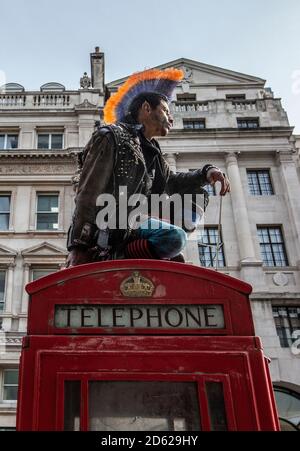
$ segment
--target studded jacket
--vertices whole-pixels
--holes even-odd
[[[169,195],[177,193],[181,194],[190,193],[205,193],[205,208],[208,202],[207,192],[201,188],[207,184],[206,173],[213,165],[207,165],[202,169],[187,173],[172,173],[161,152],[158,142],[154,140],[148,141],[144,136],[140,126],[134,126],[127,124],[119,124],[109,126],[101,127],[94,133],[84,150],[81,159],[82,168],[80,174],[75,202],[76,205],[68,235],[68,241],[67,246],[70,251],[73,247],[92,248],[97,244],[98,230],[96,223],[96,217],[99,210],[96,204],[97,197],[102,193],[113,194],[117,199],[120,186],[126,186],[128,199],[132,194],[161,194],[165,192]]]

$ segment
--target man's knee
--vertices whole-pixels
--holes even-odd
[[[173,229],[169,231],[169,238],[172,243],[172,244],[178,253],[181,252],[186,245],[187,241],[187,236],[186,232],[182,229],[178,227],[174,227]]]

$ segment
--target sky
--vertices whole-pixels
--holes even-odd
[[[136,71],[162,64],[183,57],[266,79],[266,85],[272,88],[276,97],[280,97],[289,117],[290,124],[295,127],[295,133],[300,134],[300,0],[294,0],[186,0],[82,0],[0,0],[0,86],[3,82],[16,82],[24,85],[27,90],[37,90],[46,82],[54,81],[64,84],[67,89],[77,89],[84,71],[91,72],[89,55],[97,45],[105,54],[105,69],[106,83],[127,76]]]

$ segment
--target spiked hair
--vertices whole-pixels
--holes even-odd
[[[163,70],[151,69],[136,73],[130,76],[124,84],[119,88],[117,92],[108,99],[104,108],[104,120],[106,124],[122,121],[130,112],[130,108],[135,98],[144,93],[151,94],[157,94],[164,100],[170,101],[173,92],[178,82],[183,78],[184,74],[182,70],[171,68]]]

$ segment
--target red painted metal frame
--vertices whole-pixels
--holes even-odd
[[[235,279],[206,269],[169,262],[142,260],[125,260],[121,261],[83,265],[56,273],[29,284],[27,289],[30,296],[28,330],[28,336],[24,338],[20,369],[19,399],[17,413],[17,430],[62,430],[64,418],[64,380],[81,380],[81,430],[88,430],[88,382],[92,380],[190,380],[197,382],[202,430],[211,430],[208,405],[205,390],[205,381],[223,382],[225,403],[229,430],[280,430],[269,372],[259,338],[255,337],[249,297],[252,287]],[[135,304],[160,304],[165,305],[188,304],[221,304],[224,310],[225,328],[221,330],[207,329],[203,330],[174,330],[126,328],[60,329],[53,326],[55,305],[62,304],[85,304],[89,306],[97,303],[114,305]],[[143,277],[151,279],[156,287],[153,298],[125,299],[120,292],[120,283],[138,269]]]
[[[230,390],[225,391],[225,400],[230,430],[279,430],[275,420],[276,412],[270,398],[271,388],[265,374],[264,357],[258,341],[253,337],[166,337],[141,336],[115,337],[79,337],[42,337],[30,337],[30,347],[23,350],[23,368],[29,369],[21,374],[22,386],[24,391],[19,408],[18,421],[18,430],[54,430],[61,427],[61,420],[56,419],[57,407],[62,412],[59,378],[62,372],[66,379],[81,379],[80,375],[85,374],[85,383],[94,378],[125,380],[132,377],[136,380],[144,379],[159,380],[165,376],[170,379],[178,377],[192,378],[203,377],[210,381],[210,377],[230,380]],[[210,426],[203,400],[200,393],[202,426],[203,430],[209,430]],[[87,417],[83,414],[82,428],[87,429]],[[86,406],[82,406],[84,412],[88,411]]]
[[[79,372],[75,374],[63,373],[58,373],[57,378],[56,426],[56,430],[60,431],[64,431],[64,385],[65,381],[81,381],[81,402],[80,431],[89,431],[89,417],[88,413],[89,409],[88,400],[88,383],[91,381],[159,381],[180,382],[197,382],[199,398],[198,397],[199,405],[200,431],[212,431],[209,415],[207,398],[204,384],[211,381],[221,383],[223,387],[225,402],[226,415],[228,431],[236,431],[237,429],[235,416],[233,407],[229,376],[219,375],[184,375],[168,373],[164,373],[157,375],[146,373],[142,373],[138,374],[129,372],[125,374],[107,373],[81,373]]]
[[[26,289],[31,296],[29,307],[28,335],[43,334],[60,335],[67,334],[93,335],[112,334],[123,334],[180,335],[254,335],[254,328],[248,295],[251,291],[250,285],[227,276],[208,270],[178,263],[143,260],[127,260],[121,261],[83,265],[59,272],[38,280],[27,285]],[[71,329],[57,328],[54,325],[54,310],[56,305],[62,305],[66,304],[91,306],[97,304],[106,305],[135,305],[144,304],[151,305],[164,304],[214,304],[223,306],[225,325],[225,329],[179,329],[113,328],[82,328]],[[124,298],[119,289],[121,281],[132,275],[133,270],[139,270],[144,277],[151,278],[157,286],[156,290],[152,298]]]

